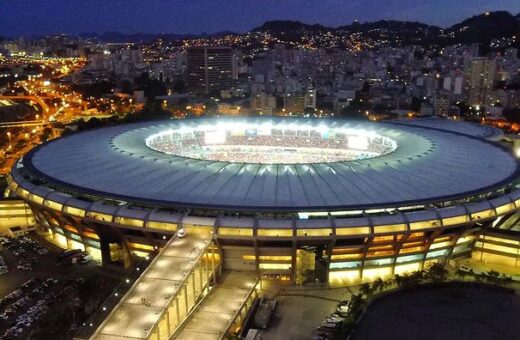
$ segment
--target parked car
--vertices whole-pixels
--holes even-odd
[[[92,259],[92,256],[90,255],[85,255],[87,256],[83,256],[79,261],[80,264],[85,264],[89,263]]]
[[[64,259],[70,256],[72,256],[76,254],[80,253],[83,251],[80,249],[67,249],[69,250],[65,250],[61,253],[58,256],[59,259]]]

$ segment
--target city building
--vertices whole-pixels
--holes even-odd
[[[127,266],[133,255],[144,256],[164,246],[165,240],[182,228],[188,234],[211,234],[225,268],[257,272],[263,279],[288,280],[295,284],[309,282],[349,283],[367,281],[420,269],[430,263],[470,257],[474,248],[485,249],[518,264],[518,252],[504,251],[483,234],[501,235],[504,228],[517,249],[520,235],[510,228],[519,215],[520,191],[516,188],[520,174],[519,164],[510,151],[490,141],[502,138],[500,131],[489,127],[437,119],[420,119],[381,124],[365,122],[352,123],[295,118],[229,118],[140,123],[90,131],[58,139],[33,150],[12,168],[10,188],[30,206],[39,225],[47,230],[51,239],[65,247],[86,249],[107,264],[123,261]]]
[[[440,94],[438,94],[434,96],[433,105],[434,114],[440,116],[447,116],[449,113],[450,105],[450,101],[448,96]]]
[[[187,88],[189,92],[205,94],[217,93],[217,92],[231,88],[233,77],[233,50],[229,47],[218,47],[199,47],[189,48],[187,52]]]
[[[302,92],[290,92],[285,94],[284,99],[284,107],[285,113],[299,114],[303,114],[307,108],[316,109],[316,89],[309,89]]]
[[[482,105],[489,105],[492,101],[492,95],[496,71],[496,60],[487,58],[478,57],[470,60],[466,66],[465,74],[467,102],[468,104],[473,106]]]
[[[260,93],[255,93],[251,95],[250,104],[251,109],[254,113],[270,115],[276,108],[276,97],[269,95],[264,92],[258,92]]]

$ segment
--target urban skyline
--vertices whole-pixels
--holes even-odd
[[[142,33],[163,34],[189,34],[216,33],[226,31],[241,33],[248,31],[269,20],[296,20],[311,24],[317,23],[327,26],[349,25],[356,20],[363,22],[382,20],[416,21],[442,27],[446,27],[466,18],[483,12],[503,10],[517,15],[520,11],[520,3],[511,0],[487,1],[471,1],[471,7],[466,0],[456,2],[447,0],[435,1],[431,0],[419,2],[408,0],[399,0],[391,2],[376,0],[364,1],[358,0],[344,1],[332,0],[320,1],[292,0],[281,3],[273,0],[244,2],[236,0],[222,2],[213,0],[199,1],[190,1],[178,0],[169,2],[157,0],[148,1],[144,3],[136,0],[124,1],[77,1],[71,2],[62,0],[54,1],[8,1],[0,2],[0,34],[10,37],[58,34],[70,34],[116,32],[128,34]],[[215,11],[219,11],[222,15],[214,16]]]

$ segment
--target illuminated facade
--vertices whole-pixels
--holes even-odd
[[[401,123],[376,124],[294,119],[234,119],[213,121],[206,119],[179,122],[149,123],[114,127],[74,135],[48,143],[34,150],[14,167],[11,176],[11,189],[30,205],[38,222],[66,246],[77,247],[79,243],[108,263],[120,261],[129,265],[132,254],[143,256],[158,249],[181,227],[187,231],[212,233],[224,268],[256,271],[265,279],[288,280],[294,283],[323,282],[346,284],[399,274],[419,269],[428,263],[460,257],[470,258],[472,250],[482,248],[491,249],[491,233],[501,234],[520,209],[520,192],[517,188],[519,173],[518,163],[508,150],[483,138],[469,137],[447,122],[444,130],[438,122],[432,127]],[[281,128],[283,134],[298,136],[320,131],[322,139],[341,140],[350,138],[343,131],[354,131],[352,147],[362,148],[369,146],[358,139],[376,134],[395,142],[395,150],[371,158],[312,164],[261,163],[257,164],[199,158],[195,159],[153,150],[146,145],[147,138],[168,130],[181,130],[192,138],[206,139],[206,133],[219,140],[214,133],[220,129],[219,123],[254,139],[263,128],[264,134],[274,136]],[[518,234],[509,230],[517,251],[513,264],[518,266]],[[201,127],[213,126],[214,132]]]
[[[192,47],[187,50],[187,87],[190,92],[208,94],[217,91],[230,89],[232,84],[233,76],[233,52],[231,48],[227,47]]]

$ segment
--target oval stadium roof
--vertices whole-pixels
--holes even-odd
[[[70,191],[126,201],[147,204],[218,209],[293,211],[335,210],[412,205],[459,198],[489,191],[510,183],[519,176],[518,162],[511,154],[496,144],[456,132],[442,131],[437,125],[433,128],[391,123],[352,122],[328,120],[267,118],[221,119],[217,122],[243,120],[259,122],[273,121],[282,124],[327,125],[333,127],[346,127],[374,132],[392,139],[399,145],[394,152],[370,159],[332,163],[280,165],[232,163],[191,159],[165,154],[149,149],[145,144],[146,137],[163,130],[184,126],[195,126],[199,124],[216,124],[216,119],[152,122],[118,126],[79,133],[47,143],[35,149],[23,159],[24,168],[55,186],[61,186]]]
[[[492,141],[499,141],[504,135],[502,130],[491,126],[469,122],[446,119],[435,117],[423,117],[425,118],[404,119],[398,120],[401,123],[417,126],[433,128],[449,131],[480,138],[486,139]]]

